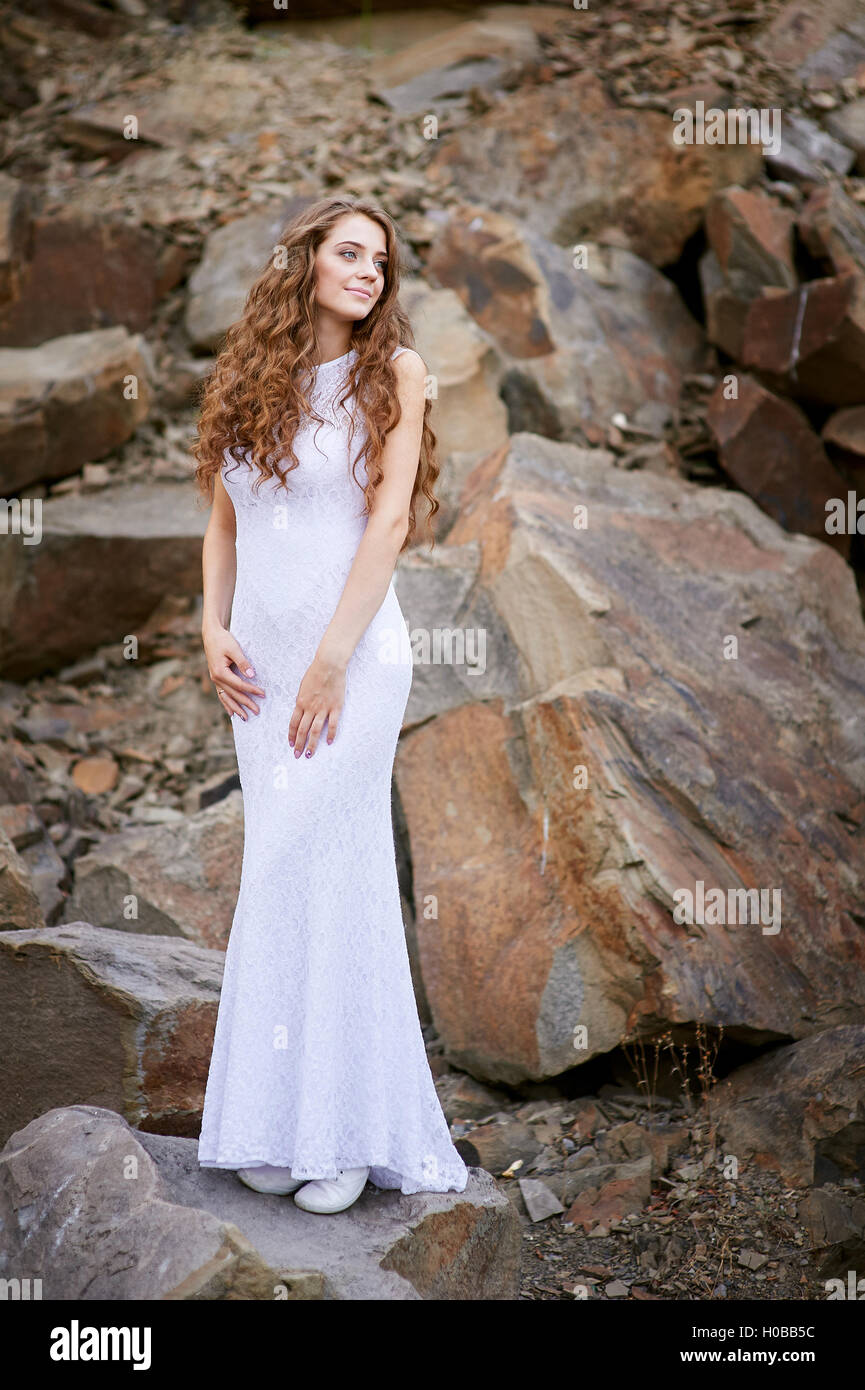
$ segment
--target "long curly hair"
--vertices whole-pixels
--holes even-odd
[[[197,435],[190,448],[196,463],[194,478],[199,491],[212,502],[216,476],[227,456],[239,465],[256,466],[260,474],[252,486],[256,491],[268,477],[287,488],[286,475],[299,465],[292,445],[297,430],[308,418],[324,423],[309,401],[316,346],[313,291],[315,253],[335,223],[346,214],[361,213],[379,224],[386,238],[387,261],[382,292],[369,314],[353,326],[350,345],[357,352],[339,406],[354,394],[366,423],[367,440],[352,463],[352,473],[361,459],[366,464],[364,515],[369,513],[374,493],[383,475],[380,459],[386,438],[401,416],[391,355],[398,345],[414,348],[414,337],[407,315],[399,303],[400,255],[398,232],[390,216],[373,201],[347,196],[321,199],[294,216],[284,228],[271,257],[250,290],[241,317],[228,330],[214,366],[200,384],[201,407]],[[435,543],[430,522],[440,506],[432,491],[440,470],[436,456],[436,438],[429,421],[431,401],[426,398],[418,467],[410,503],[409,527],[401,552],[415,539],[419,499],[425,498],[430,543]],[[350,439],[359,423],[352,417]]]

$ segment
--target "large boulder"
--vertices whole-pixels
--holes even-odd
[[[495,89],[512,80],[518,81],[522,69],[540,60],[541,51],[534,25],[526,22],[528,15],[518,13],[514,18],[491,17],[457,24],[379,57],[375,65],[376,97],[401,115],[447,110],[465,100],[476,89]],[[554,23],[560,16],[541,7],[547,24]]]
[[[421,1193],[410,1196],[369,1186],[339,1221],[329,1222],[301,1210],[288,1198],[258,1194],[242,1185],[234,1172],[199,1168],[195,1139],[140,1134],[107,1108],[79,1105],[45,1113],[12,1136],[0,1155],[0,1221],[4,1234],[0,1256],[0,1278],[39,1281],[41,1298],[63,1301],[94,1300],[496,1300],[517,1298],[520,1261],[520,1218],[488,1174],[472,1169],[464,1193]]]
[[[295,213],[310,202],[310,198],[294,198],[275,211],[256,212],[235,219],[211,232],[207,238],[202,258],[189,278],[185,325],[190,340],[197,349],[215,352],[221,345],[225,332],[241,316],[249,289],[262,272],[286,224]]]
[[[123,326],[55,338],[37,347],[0,348],[0,447],[4,456],[3,486],[7,494],[19,493],[31,484],[66,477],[80,470],[85,463],[102,458],[130,438],[147,414],[151,396],[149,350],[142,336],[130,336]]]
[[[0,1051],[5,1059],[0,1080],[0,1143],[14,1130],[53,1106],[75,1104],[105,1105],[142,1128],[178,1134],[198,1133],[222,979],[223,953],[174,939],[116,932],[79,922],[46,929],[25,929],[0,933]]]
[[[502,368],[499,354],[452,289],[434,289],[418,278],[408,278],[401,287],[401,301],[410,317],[418,350],[436,387],[432,397],[431,424],[435,433],[441,470],[437,493],[441,509],[435,520],[442,532],[456,517],[460,491],[470,471],[482,458],[506,442],[508,435],[507,410],[497,390]]]
[[[440,142],[426,172],[433,184],[523,221],[529,229],[566,248],[583,241],[613,242],[658,267],[676,263],[688,239],[699,229],[707,201],[715,190],[735,182],[746,186],[759,176],[763,158],[760,144],[675,144],[672,117],[656,111],[619,108],[608,95],[600,77],[586,70],[556,82],[536,85],[514,92]]]
[[[14,681],[52,670],[108,642],[121,645],[137,631],[166,595],[195,595],[201,590],[201,546],[209,515],[189,486],[126,484],[87,494],[50,499],[40,503],[40,543],[31,545],[17,535],[0,550],[0,673]]]
[[[470,203],[452,211],[428,256],[428,271],[457,294],[500,357],[499,390],[507,406],[509,430],[596,443],[604,437],[613,415],[621,412],[640,420],[640,412],[664,409],[669,414],[678,403],[684,374],[705,368],[704,335],[669,279],[644,260],[624,249],[587,243],[580,261],[538,232],[520,226],[510,218]]]
[[[515,1083],[554,1075],[635,1037],[699,1018],[748,1043],[805,1037],[826,1024],[826,999],[835,1024],[856,1022],[865,1007],[865,955],[855,890],[865,867],[857,827],[863,820],[865,757],[857,732],[865,712],[865,632],[852,573],[830,546],[782,530],[745,496],[613,467],[584,449],[518,434],[508,450],[478,466],[464,493],[462,514],[442,550],[478,545],[477,579],[458,610],[438,614],[439,625],[470,633],[492,608],[496,638],[484,664],[513,663],[519,693],[461,704],[402,733],[395,772],[411,846],[417,937],[427,998],[449,1059],[484,1080]]]
[[[34,212],[24,186],[4,175],[0,186],[0,345],[32,348],[51,338],[96,331],[120,324],[134,334],[145,331],[160,300],[183,275],[188,253],[149,228],[114,218],[67,209],[60,213]],[[135,142],[120,141],[129,151]]]
[[[787,1184],[805,1186],[865,1180],[865,1024],[832,1027],[788,1046],[779,1047],[737,1069],[713,1089],[712,1110],[726,1152],[779,1173]]]
[[[847,485],[827,456],[805,413],[792,401],[772,394],[750,375],[744,374],[737,378],[735,395],[728,391],[726,381],[721,381],[707,404],[707,422],[717,442],[723,468],[734,481],[784,528],[825,540],[847,558],[851,544],[848,534],[826,534],[828,500],[846,498]]]
[[[69,917],[120,931],[182,937],[202,946],[225,949],[231,928],[240,878],[243,843],[243,809],[240,791],[235,791],[212,806],[172,824],[134,827],[106,837],[93,850],[76,860],[74,889],[66,910]]]

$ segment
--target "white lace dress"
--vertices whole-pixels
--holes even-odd
[[[198,1148],[199,1165],[218,1168],[285,1166],[299,1179],[334,1179],[341,1169],[369,1166],[372,1184],[404,1192],[464,1190],[469,1173],[453,1145],[435,1089],[419,1024],[402,921],[391,813],[391,778],[395,750],[413,676],[408,633],[393,583],[347,664],[344,708],[334,743],[328,747],[326,725],[313,756],[295,758],[287,738],[298,687],[333,616],[365,527],[362,492],[351,476],[347,408],[335,409],[353,351],[316,369],[312,400],[326,424],[306,423],[294,439],[299,467],[287,474],[288,496],[272,479],[251,490],[259,472],[226,458],[221,471],[237,520],[237,573],[230,625],[266,693],[258,713],[232,719],[244,808],[244,845],[241,882],[228,947]],[[355,458],[366,437],[362,417],[350,449]],[[354,471],[366,482],[362,461]]]

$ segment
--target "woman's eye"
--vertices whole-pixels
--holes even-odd
[[[383,276],[386,271],[386,261],[379,261],[374,262],[376,266],[380,271]],[[337,254],[344,256],[351,256],[356,258],[356,253],[352,250],[347,248]]]

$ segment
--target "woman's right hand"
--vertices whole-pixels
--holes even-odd
[[[241,672],[254,676],[253,664],[246,657],[239,644],[228,629],[218,625],[212,625],[202,629],[202,640],[208,667],[208,672],[223,706],[231,716],[237,713],[246,721],[245,707],[252,709],[257,715],[260,711],[250,695],[255,694],[265,698],[265,693],[261,687],[254,685],[232,669],[232,663]]]

